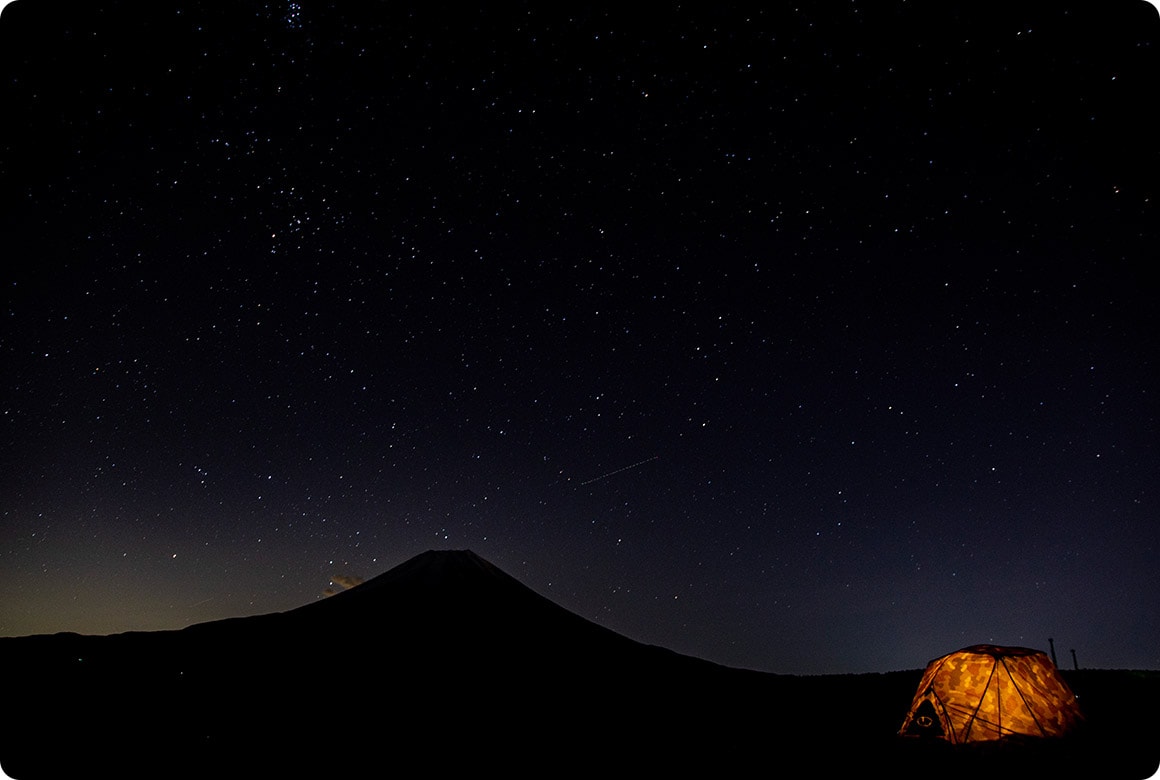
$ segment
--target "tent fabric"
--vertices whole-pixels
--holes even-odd
[[[1015,736],[1058,737],[1070,732],[1082,719],[1076,698],[1048,656],[1042,652],[1026,648],[977,645],[935,659],[928,664],[899,733],[906,736],[934,736],[956,744],[994,740]]]

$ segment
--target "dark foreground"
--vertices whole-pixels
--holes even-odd
[[[729,669],[631,641],[564,611],[469,553],[430,553],[341,595],[283,614],[210,623],[179,631],[92,637],[65,635],[0,639],[0,672],[7,725],[0,735],[0,766],[16,780],[101,774],[120,777],[387,776],[418,771],[478,771],[551,777],[587,771],[789,777],[890,772],[894,777],[1149,778],[1160,763],[1160,673],[1100,670],[1065,673],[1087,717],[1084,729],[1069,740],[995,744],[966,750],[896,737],[922,670],[867,675],[796,677]]]

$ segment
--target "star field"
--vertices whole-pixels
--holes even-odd
[[[158,629],[295,607],[431,548],[470,548],[563,606],[633,638],[730,665],[798,674],[917,668],[938,654],[979,642],[1075,648],[1081,665],[1160,669],[1156,416],[1157,125],[1153,114],[1160,20],[1150,4],[1015,6],[995,16],[964,5],[845,2],[824,10],[785,5],[635,12],[612,6],[560,9],[529,3],[470,8],[316,2],[79,6],[16,0],[0,18],[3,105],[3,456],[0,485],[0,635]]]

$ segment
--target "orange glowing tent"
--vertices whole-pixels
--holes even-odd
[[[949,654],[929,662],[899,733],[905,736],[928,736],[944,739],[954,744],[995,740],[1016,736],[1037,737],[1056,737],[1065,735],[1082,721],[1077,700],[1049,657],[1043,652],[1027,648],[976,645]]]

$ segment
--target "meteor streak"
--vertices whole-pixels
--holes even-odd
[[[581,486],[587,485],[626,471],[636,468],[646,463],[650,462],[659,458],[659,454],[632,464],[606,473],[578,484]]]

